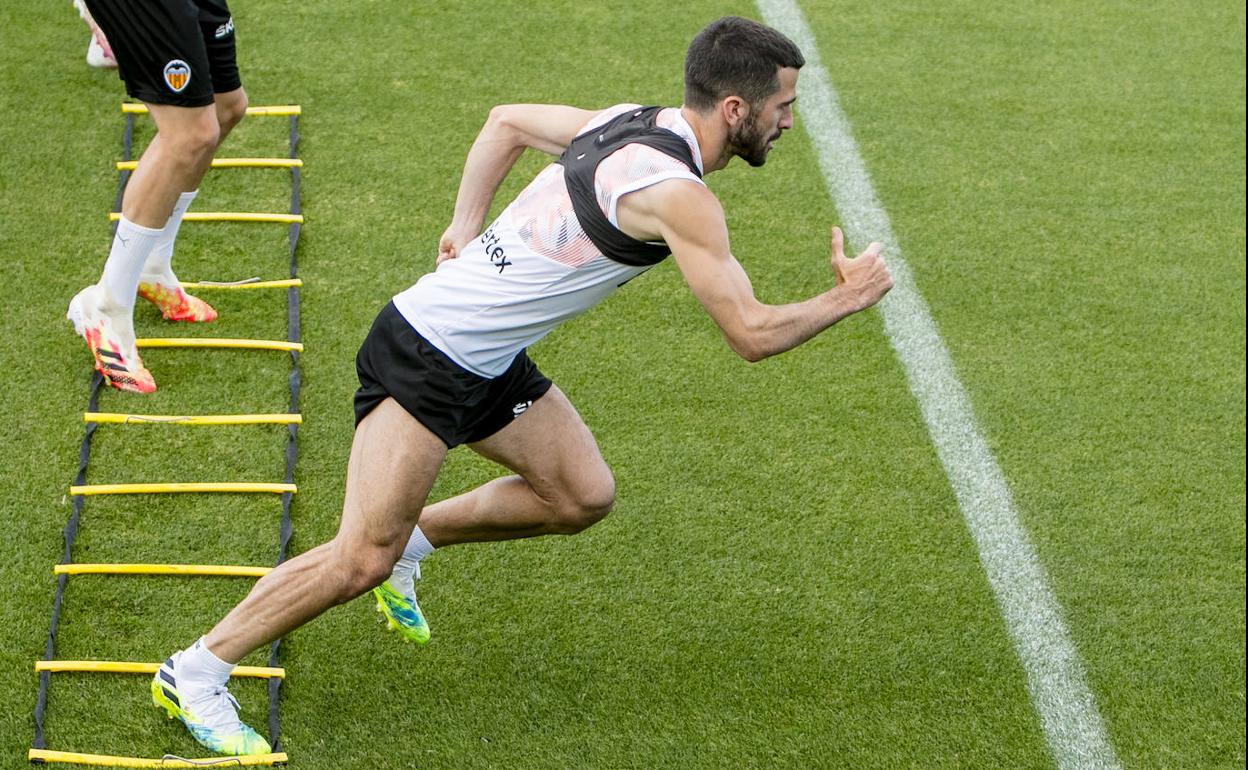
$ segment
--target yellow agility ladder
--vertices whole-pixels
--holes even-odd
[[[137,340],[139,348],[169,347],[279,350],[290,354],[293,369],[289,377],[289,409],[269,414],[134,414],[99,411],[99,397],[104,379],[97,373],[92,374],[76,477],[69,490],[72,499],[71,514],[65,527],[62,559],[53,569],[56,582],[50,627],[42,661],[34,663],[39,682],[34,714],[34,739],[28,757],[31,762],[113,767],[180,768],[267,766],[285,764],[289,759],[281,749],[277,694],[287,672],[277,664],[281,639],[271,643],[267,666],[239,666],[232,676],[262,678],[267,681],[271,754],[190,758],[168,754],[154,759],[48,749],[44,721],[52,674],[63,672],[92,673],[153,674],[160,665],[152,662],[61,660],[55,658],[57,635],[68,577],[72,575],[131,575],[203,578],[261,578],[273,567],[190,564],[126,564],[74,563],[72,553],[86,500],[94,495],[196,493],[268,493],[280,495],[282,508],[277,563],[285,561],[291,534],[291,504],[297,489],[293,483],[298,429],[303,422],[299,409],[301,343],[299,293],[303,283],[297,276],[296,250],[303,222],[300,192],[302,161],[297,157],[299,105],[248,108],[247,115],[288,118],[287,158],[224,158],[213,161],[213,168],[272,168],[288,170],[292,182],[289,213],[189,213],[184,221],[249,221],[287,224],[289,276],[273,280],[205,281],[184,283],[184,287],[211,290],[285,289],[287,293],[287,339],[279,340],[196,338],[161,338]],[[101,426],[229,426],[275,424],[287,426],[285,478],[280,482],[207,482],[87,484],[87,473],[92,437]],[[111,220],[118,219],[125,187],[137,164],[133,159],[135,116],[148,113],[145,105],[124,103],[123,155]]]

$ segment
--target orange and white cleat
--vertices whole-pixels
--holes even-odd
[[[152,393],[157,387],[150,372],[144,367],[135,347],[132,332],[128,341],[124,340],[116,328],[115,320],[105,309],[102,295],[105,290],[97,284],[84,289],[74,297],[69,306],[67,317],[73,324],[76,332],[86,340],[93,357],[95,369],[102,375],[107,383],[118,390],[140,393]]]
[[[138,295],[157,307],[166,321],[209,322],[217,319],[217,312],[209,304],[185,291],[178,282],[168,283],[161,281],[143,281],[138,284]]]

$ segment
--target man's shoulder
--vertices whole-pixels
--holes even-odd
[[[716,195],[699,179],[690,174],[672,176],[649,184],[622,197],[619,204],[622,209],[626,208],[677,229],[683,229],[697,222],[704,222],[706,217],[722,220],[724,215],[722,206]]]
[[[635,110],[643,105],[632,103],[619,103],[603,109],[587,122],[581,132],[588,131],[603,125],[631,110]]]

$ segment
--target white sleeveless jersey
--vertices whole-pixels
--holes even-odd
[[[464,368],[488,379],[501,375],[520,351],[539,340],[562,322],[585,312],[649,266],[632,267],[611,260],[600,253],[578,223],[564,180],[564,167],[554,162],[543,170],[478,238],[462,249],[459,257],[446,261],[393,299],[398,311],[424,338]],[[681,161],[644,145],[630,143],[600,162],[595,175],[595,189],[600,207],[611,223],[617,226],[616,210],[621,196],[675,177],[703,184]],[[655,124],[676,133],[688,143],[701,171],[701,157],[694,131],[675,108],[661,110]],[[610,108],[596,115],[579,133],[603,124],[638,105],[624,104]]]

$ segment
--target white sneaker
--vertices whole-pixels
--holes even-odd
[[[118,65],[116,61],[111,55],[108,49],[104,48],[94,34],[89,42],[88,48],[86,54],[86,61],[88,65],[94,68],[109,69],[117,69]]]
[[[82,0],[73,0],[73,4],[82,19],[91,28],[92,38],[87,49],[86,60],[88,65],[97,68],[116,69],[118,65],[114,57],[107,39],[90,14]]]
[[[165,711],[169,719],[179,718],[200,744],[215,752],[234,755],[268,754],[272,751],[269,743],[238,718],[239,704],[223,685],[198,687],[178,679],[177,668],[182,652],[178,651],[160,666],[151,683],[151,691],[154,704]]]
[[[128,312],[110,312],[116,304],[109,301],[107,290],[96,283],[80,291],[70,302],[67,317],[72,323],[76,332],[86,340],[93,357],[95,368],[111,386],[120,390],[141,393],[150,393],[156,389],[154,378],[144,366],[137,352],[132,318]]]

